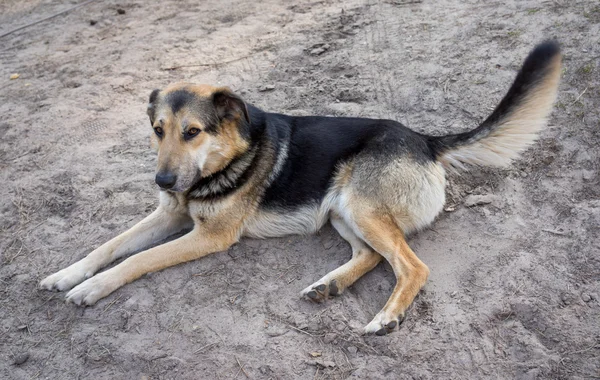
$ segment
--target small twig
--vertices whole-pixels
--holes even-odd
[[[204,63],[185,65],[166,67],[161,68],[161,70],[168,71],[176,70],[181,68],[196,67],[204,67],[217,66],[235,62],[238,61],[248,58],[254,54],[249,54],[251,55],[248,55],[233,59],[225,61],[212,63]]]
[[[572,105],[576,103],[586,92],[588,89],[588,87],[586,87],[583,91],[571,104]]]
[[[484,231],[483,233],[486,235],[496,238],[501,239],[506,239],[516,241],[520,240],[504,236],[497,235],[489,233]]]
[[[422,3],[422,0],[408,0],[406,1],[390,1],[389,4],[396,5],[405,5]]]
[[[55,14],[34,22],[25,25],[12,30],[1,35],[0,34],[0,38],[7,36],[13,33],[37,24],[48,20],[69,12],[75,9],[86,5],[96,0],[89,0],[74,6],[68,9]]]
[[[6,330],[0,333],[0,338],[2,337],[12,329],[8,328]]]
[[[192,274],[192,276],[202,276],[211,275],[215,272],[224,268],[225,267],[224,263],[223,265],[219,265],[218,267],[208,270],[204,272]]]
[[[316,336],[308,332],[297,328],[293,326],[288,324],[288,326],[295,330],[308,335],[311,336]]]
[[[101,314],[103,314],[118,301],[122,298],[122,295],[118,295],[120,296],[118,297],[108,304],[103,310]]]
[[[278,276],[276,280],[278,280],[282,278],[284,276],[292,269],[298,265],[296,264],[294,264],[292,265],[285,270],[280,276]]]
[[[17,160],[17,159],[25,156],[31,153],[32,152],[28,151],[24,153],[16,156],[17,157],[9,158],[8,157],[7,161],[12,161]]]
[[[239,366],[241,371],[243,372],[246,377],[246,378],[250,378],[250,377],[246,372],[244,368],[237,357],[238,356],[234,356]],[[237,378],[237,375],[236,376]]]
[[[47,303],[56,298],[54,295],[51,295],[47,300],[37,307],[31,310],[33,311],[37,311],[47,304]]]
[[[224,345],[225,345],[225,343],[222,337],[218,332],[211,328],[207,326],[207,328],[216,334]]]
[[[591,350],[595,348],[597,348],[598,342],[595,342],[594,344],[584,349],[570,352],[563,354],[564,356],[576,354],[583,353]]]
[[[341,351],[345,358],[350,370],[353,370],[354,368],[349,360],[348,356],[347,355],[344,351],[343,349],[342,351]]]
[[[211,347],[219,343],[217,342],[213,342],[215,343],[211,343],[204,346],[200,348],[195,351],[194,350],[194,354],[196,354],[202,351],[207,348]]]
[[[542,229],[543,232],[547,232],[555,235],[566,236],[570,236],[568,235],[570,234],[557,231],[546,229]]]
[[[563,357],[560,359],[559,363],[561,363],[562,364],[566,358],[567,357],[571,355],[583,353],[591,350],[595,348],[598,344],[598,341],[591,345],[591,346],[581,350],[575,351],[570,352],[562,354]]]
[[[379,355],[379,352],[373,347],[367,344],[363,343],[359,341],[352,341],[341,337],[338,338],[348,343],[350,343],[353,345],[357,345],[370,350],[374,352],[377,355]]]

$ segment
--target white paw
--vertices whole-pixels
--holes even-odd
[[[90,306],[95,304],[99,300],[105,297],[121,286],[119,282],[114,280],[114,276],[111,276],[109,271],[101,273],[85,281],[68,292],[66,296],[66,301],[71,302],[80,306]]]
[[[374,318],[364,329],[364,334],[375,334],[379,336],[385,335],[390,333],[400,325],[401,325],[404,320],[404,315],[397,316],[387,315],[382,309]]]
[[[320,280],[306,288],[301,292],[301,296],[306,297],[314,301],[319,302],[326,300],[330,296],[336,296],[340,294],[340,291],[337,285],[336,279],[330,280],[326,276]]]
[[[88,269],[82,260],[58,272],[47,277],[39,283],[39,287],[42,289],[63,291],[71,289],[74,286],[93,275],[93,272]]]

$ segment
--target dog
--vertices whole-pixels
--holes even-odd
[[[476,128],[467,132],[436,137],[417,133],[394,121],[343,117],[296,117],[266,112],[249,104],[226,87],[177,83],[151,93],[147,111],[153,131],[152,140],[158,154],[155,182],[160,187],[158,208],[134,227],[97,248],[83,259],[41,281],[41,289],[68,291],[65,299],[78,305],[93,305],[119,288],[143,275],[227,249],[243,237],[266,238],[286,235],[315,233],[328,221],[352,247],[352,258],[302,291],[301,295],[317,302],[338,295],[384,259],[392,266],[397,283],[385,306],[364,329],[365,333],[384,335],[396,329],[404,319],[405,312],[428,278],[429,270],[406,243],[406,236],[430,225],[442,209],[445,202],[446,172],[466,170],[471,166],[506,166],[536,139],[551,111],[559,83],[562,57],[557,42],[547,41],[536,46],[526,59],[509,91],[489,117]],[[192,231],[176,239],[133,255],[112,268],[97,274],[100,269],[118,259],[151,246],[186,228]]]

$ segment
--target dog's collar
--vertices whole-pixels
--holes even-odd
[[[224,196],[244,183],[244,175],[251,165],[257,151],[257,147],[255,144],[247,151],[233,160],[223,169],[206,177],[202,178],[196,182],[188,193],[188,198],[202,198]]]

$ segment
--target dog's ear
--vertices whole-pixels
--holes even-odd
[[[235,116],[241,113],[246,121],[250,124],[250,118],[246,104],[238,95],[233,93],[228,87],[224,87],[217,90],[213,95],[213,103],[219,119]]]
[[[158,97],[158,95],[160,91],[159,89],[154,89],[151,93],[149,98],[149,102],[147,108],[147,113],[149,117],[152,124],[154,123],[155,115],[156,101]]]

